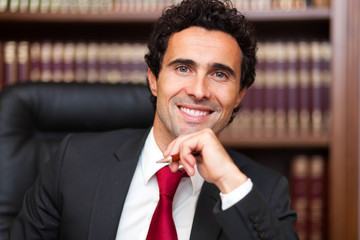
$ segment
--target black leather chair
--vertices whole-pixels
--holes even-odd
[[[122,128],[146,128],[151,126],[153,119],[153,110],[149,98],[150,91],[143,85],[119,84],[56,83],[26,83],[11,86],[0,92],[0,240],[8,239],[8,230],[12,222],[21,208],[23,196],[34,181],[43,165],[49,158],[65,135],[72,132],[85,132],[104,131]]]

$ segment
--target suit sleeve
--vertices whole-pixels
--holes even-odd
[[[290,209],[290,198],[288,192],[288,184],[285,177],[280,177],[273,188],[272,193],[267,203],[255,185],[253,187],[249,194],[233,206],[222,212],[219,201],[213,210],[218,221],[228,238],[232,240],[241,239],[257,239],[261,240],[265,239],[282,240],[286,240],[299,239],[294,228],[294,223],[296,220],[296,213]]]
[[[64,153],[69,139],[71,135],[70,135],[65,138],[56,154],[54,159],[49,160],[44,166],[40,175],[32,187],[25,196],[23,203],[23,207],[19,214],[15,220],[10,231],[10,239],[18,240],[25,239],[29,240],[34,239],[45,239],[50,240],[59,238],[59,224],[61,219],[60,215],[61,201],[61,197],[58,191],[58,186],[61,173],[61,165]]]

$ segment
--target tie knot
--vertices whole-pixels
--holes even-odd
[[[181,179],[185,176],[188,176],[185,170],[181,171],[178,171],[174,173],[172,172],[171,171],[169,167],[162,167],[156,174],[157,179],[159,187],[159,191],[161,195],[165,195],[171,198],[175,197],[174,196]]]

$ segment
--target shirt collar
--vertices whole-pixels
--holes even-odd
[[[140,156],[140,161],[142,168],[143,175],[145,183],[148,183],[151,177],[155,175],[157,171],[169,163],[156,163],[156,161],[161,159],[164,157],[161,151],[156,143],[153,132],[153,127],[149,133],[144,145],[142,152]],[[195,165],[195,174],[190,177],[192,185],[193,190],[193,194],[197,193],[201,188],[204,180],[199,173]]]

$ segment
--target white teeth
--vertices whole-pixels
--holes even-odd
[[[180,110],[188,114],[189,115],[196,117],[201,116],[203,116],[209,114],[209,112],[205,111],[198,111],[191,109],[191,110],[187,108],[181,107]]]

